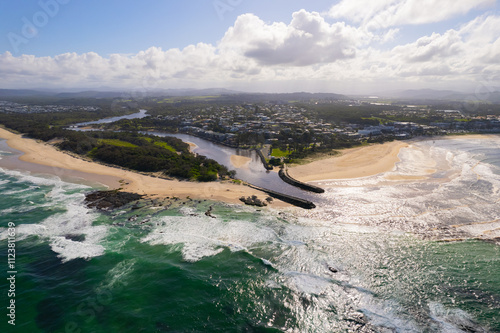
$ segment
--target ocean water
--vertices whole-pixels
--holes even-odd
[[[109,213],[98,212],[83,206],[84,194],[94,188],[84,185],[65,182],[54,176],[0,169],[0,255],[5,276],[0,282],[2,315],[0,332],[500,332],[500,247],[498,242],[500,223],[500,137],[484,139],[432,140],[414,142],[400,153],[401,161],[393,171],[368,178],[317,182],[327,188],[315,210],[285,209],[263,209],[182,198],[148,205],[135,211],[128,207]],[[15,297],[8,297],[8,222],[16,224]],[[11,299],[15,299],[15,326],[8,324],[7,307]],[[214,219],[203,214],[211,205]]]

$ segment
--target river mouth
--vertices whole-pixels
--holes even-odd
[[[277,172],[266,170],[256,152],[251,150],[233,148],[217,144],[195,136],[186,134],[173,134],[156,131],[142,132],[162,137],[171,136],[192,144],[192,151],[210,158],[227,167],[236,171],[237,178],[256,186],[292,196],[315,203],[317,208],[312,211],[296,212],[301,216],[322,220],[331,223],[338,223],[361,226],[372,226],[389,230],[397,230],[419,235],[424,238],[447,240],[456,240],[472,238],[499,242],[500,236],[500,226],[497,205],[500,200],[500,136],[492,136],[487,139],[474,139],[460,138],[435,140],[435,139],[411,141],[409,147],[400,149],[399,161],[392,170],[369,177],[318,181],[311,183],[327,190],[321,194],[305,191],[283,182]],[[247,162],[236,168],[230,158],[235,155],[247,158]],[[142,112],[124,117],[142,117],[146,113]]]
[[[185,142],[193,143],[197,146],[192,149],[192,152],[205,156],[216,161],[231,170],[235,170],[237,178],[253,185],[302,199],[314,202],[320,200],[320,196],[300,189],[286,183],[280,178],[277,171],[269,171],[264,167],[260,158],[256,151],[245,149],[239,149],[220,145],[192,135],[186,134],[173,134],[155,131],[142,133],[154,135],[161,137],[169,136],[178,138]],[[235,155],[249,158],[248,162],[240,167],[235,167],[231,161],[231,156]]]
[[[205,156],[216,161],[220,164],[225,166],[230,170],[235,170],[237,178],[255,186],[295,197],[304,200],[315,202],[322,199],[320,196],[297,188],[282,181],[277,172],[266,170],[259,156],[254,150],[233,148],[217,144],[195,136],[187,134],[174,134],[158,131],[141,132],[141,133],[163,137],[175,137],[187,143],[191,143],[191,152]],[[140,119],[148,116],[146,110],[141,110],[139,113],[118,117],[102,119],[97,121],[81,123],[70,126],[69,130],[90,131],[86,127],[92,125],[112,123],[124,119]],[[231,161],[231,156],[240,156],[248,158],[248,162],[236,168]]]

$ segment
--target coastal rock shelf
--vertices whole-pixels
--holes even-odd
[[[299,181],[293,178],[289,175],[287,170],[284,169],[286,168],[281,168],[278,173],[280,178],[285,182],[289,184],[300,188],[304,190],[309,191],[316,193],[323,193],[326,191],[325,190],[319,187],[305,183]]]
[[[134,201],[142,199],[143,195],[135,194],[137,193],[122,192],[115,190],[109,191],[97,191],[91,192],[86,194],[85,199],[86,205],[90,208],[96,208],[100,210],[112,210],[123,206]],[[135,206],[131,208],[135,209]]]

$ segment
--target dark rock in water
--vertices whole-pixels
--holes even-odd
[[[257,198],[258,197],[254,195],[250,197],[240,197],[239,200],[243,202],[247,205],[262,207],[267,206],[267,204],[266,202],[262,200]]]
[[[212,218],[216,218],[216,217],[212,215],[212,211],[213,207],[211,205],[209,208],[205,213],[206,216],[208,216]]]
[[[72,241],[79,242],[84,242],[86,238],[84,234],[80,235],[68,234],[69,235],[65,235],[65,238]]]
[[[328,270],[333,273],[337,273],[338,272],[338,268],[337,270],[336,268],[329,265],[328,266]]]
[[[133,204],[135,205],[131,207],[132,210],[136,210],[146,207],[142,205],[141,205],[137,203],[135,204]]]
[[[136,201],[142,198],[144,196],[134,193],[122,192],[115,190],[110,191],[97,191],[86,194],[85,203],[90,208],[96,208],[100,210],[110,210],[118,208],[123,206],[131,202]]]

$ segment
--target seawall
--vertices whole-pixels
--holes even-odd
[[[300,188],[304,190],[313,192],[318,193],[323,193],[326,191],[325,190],[319,187],[305,183],[299,181],[293,178],[289,175],[287,170],[284,169],[286,168],[281,168],[278,173],[281,179],[285,182],[289,184]]]
[[[252,188],[266,193],[272,197],[288,203],[293,205],[299,207],[306,209],[311,209],[316,208],[316,206],[313,202],[303,199],[288,195],[271,190],[263,188],[254,185],[248,184],[247,185]]]
[[[263,154],[260,149],[255,149],[255,150],[259,156],[263,164],[267,171],[268,170],[273,170],[273,166],[269,165],[267,161],[266,160],[265,156]]]

